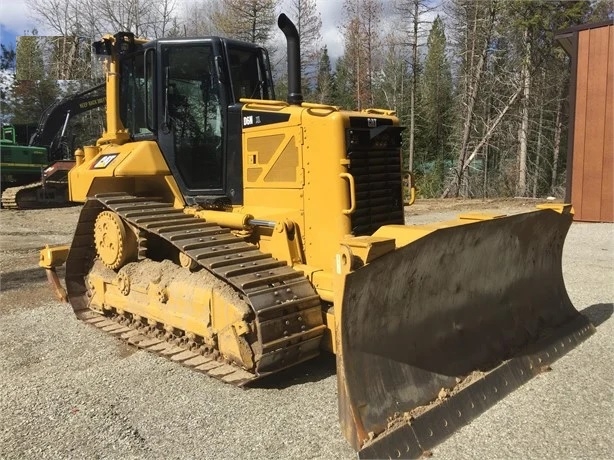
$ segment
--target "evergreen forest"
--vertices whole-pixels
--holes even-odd
[[[277,14],[284,12],[296,23],[301,42],[301,64],[304,100],[355,110],[382,108],[396,111],[404,129],[403,164],[406,171],[411,171],[421,197],[564,197],[565,186],[570,60],[555,38],[557,32],[581,24],[614,20],[614,4],[608,0],[326,0],[339,5],[333,44],[322,26],[321,0],[25,0],[44,37],[34,28],[19,38],[15,47],[2,43],[0,59],[0,116],[3,123],[35,126],[45,107],[67,94],[89,88],[101,81],[99,65],[92,57],[90,44],[104,34],[127,31],[149,38],[219,35],[256,43],[267,47],[274,72],[277,99],[284,99],[287,87],[285,45],[276,25]],[[104,127],[101,108],[75,118],[72,128],[78,143],[93,142]],[[332,55],[332,45],[342,53]]]

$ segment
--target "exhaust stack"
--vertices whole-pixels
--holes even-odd
[[[288,87],[288,103],[296,105],[300,105],[303,101],[303,96],[301,92],[300,52],[300,45],[298,32],[294,24],[283,12],[278,19],[278,26],[282,31],[286,37],[287,43]]]

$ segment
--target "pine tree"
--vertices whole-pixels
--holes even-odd
[[[12,47],[10,48],[4,45],[5,44],[0,44],[0,70],[9,70],[14,71],[15,69],[16,52]]]
[[[375,74],[374,86],[375,100],[375,106],[387,108],[396,111],[404,124],[407,118],[407,111],[406,96],[410,78],[409,69],[407,63],[407,58],[406,47],[398,39],[398,35],[395,31],[391,31],[383,37],[380,59],[380,67]]]
[[[442,194],[443,198],[451,194],[456,196],[469,194],[466,172],[473,155],[478,152],[471,150],[474,140],[475,133],[482,131],[476,127],[479,117],[478,110],[485,95],[483,90],[486,73],[491,55],[491,47],[494,41],[494,28],[498,18],[500,5],[494,0],[488,0],[477,2],[470,0],[452,0],[449,5],[456,39],[455,52],[458,60],[457,93],[458,107],[456,108],[458,115],[455,120],[456,136],[456,152],[457,160],[453,178]],[[508,108],[516,99],[507,102]],[[487,139],[483,137],[479,144]]]
[[[30,124],[37,123],[44,109],[58,98],[59,90],[57,81],[46,78],[42,46],[35,30],[32,35],[21,36],[17,42],[16,55],[16,76],[17,80],[13,92],[14,99],[10,103],[9,108],[13,114],[12,124]]]
[[[433,196],[442,192],[444,183],[444,174],[450,160],[452,159],[448,148],[450,131],[450,122],[452,99],[452,80],[451,69],[446,54],[447,45],[443,21],[437,16],[432,26],[427,42],[428,51],[425,59],[420,88],[420,110],[422,129],[417,142],[418,151],[416,157],[416,163],[417,169],[424,173],[430,173],[434,185],[429,193]],[[425,191],[425,186],[420,188]]]
[[[18,37],[16,49],[16,80],[39,80],[45,78],[45,70],[43,58],[43,51],[41,45],[41,41],[38,36],[36,29],[34,29],[31,35],[26,35]]]
[[[324,46],[319,53],[320,55],[315,92],[315,100],[320,103],[333,104],[335,99],[335,76],[332,71],[330,59],[328,52],[327,46]]]
[[[554,32],[576,23],[580,23],[590,10],[590,3],[581,1],[551,2],[543,0],[518,0],[508,4],[505,12],[509,20],[503,30],[509,34],[510,44],[516,49],[521,61],[521,84],[523,89],[520,112],[518,118],[518,178],[516,194],[520,196],[528,196],[531,183],[533,196],[537,195],[544,167],[542,160],[545,129],[545,124],[551,124],[552,120],[545,113],[545,106],[557,98],[558,88],[552,88],[551,82],[560,82],[556,73],[548,76],[544,73],[556,59],[554,55],[559,50],[554,41]],[[542,79],[536,79],[534,75],[542,72]]]
[[[356,109],[357,107],[355,77],[353,63],[344,55],[339,57],[336,63],[335,82],[335,90],[332,101],[334,105],[340,106],[346,109]]]
[[[401,118],[408,121],[407,148],[403,148],[404,163],[409,171],[413,170],[416,134],[419,128],[416,122],[416,108],[418,97],[418,88],[421,71],[420,67],[419,44],[421,36],[420,30],[425,21],[421,18],[434,7],[429,0],[398,0],[395,4],[395,8],[398,13],[400,23],[398,28],[402,33],[404,45],[408,46],[410,50],[410,55],[408,60],[410,68],[410,80],[406,94],[408,94],[408,113],[401,113]]]

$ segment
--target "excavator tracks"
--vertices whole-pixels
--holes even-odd
[[[2,194],[1,201],[2,207],[8,209],[36,209],[50,207],[58,207],[72,205],[65,197],[67,185],[55,186],[48,186],[48,190],[43,190],[43,182],[37,182],[21,186],[7,188]]]
[[[17,198],[19,194],[23,192],[28,193],[28,191],[33,191],[35,195],[37,187],[42,186],[42,182],[37,182],[30,184],[26,185],[7,188],[2,194],[1,201],[3,208],[10,209],[19,209],[18,200]]]
[[[103,194],[87,201],[82,210],[66,265],[66,282],[69,300],[78,318],[144,349],[152,351],[229,383],[240,385],[299,363],[317,356],[325,327],[323,323],[320,298],[304,275],[261,251],[255,246],[232,234],[228,229],[189,215],[169,204],[123,194]],[[253,312],[257,331],[259,356],[253,369],[247,370],[221,357],[218,353],[190,347],[177,336],[164,335],[143,327],[141,323],[114,313],[102,314],[89,308],[90,293],[87,286],[86,277],[94,265],[96,254],[93,231],[95,219],[104,210],[114,212],[125,222],[139,230],[139,260],[145,260],[147,251],[144,242],[153,235],[162,238],[186,255],[200,267],[232,287],[247,303]],[[180,331],[187,335],[191,331]]]

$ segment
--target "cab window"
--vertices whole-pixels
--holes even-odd
[[[210,44],[199,44],[190,46],[168,46],[163,52],[164,84],[166,115],[173,138],[176,165],[184,181],[189,189],[219,189],[223,187],[223,151],[222,144],[223,132],[219,82],[215,69],[213,51]]]
[[[228,51],[232,84],[235,102],[239,102],[240,98],[259,99],[273,99],[273,94],[270,75],[269,74],[266,56],[262,50],[257,48],[248,48],[232,47]]]
[[[139,135],[146,135],[151,133],[146,118],[146,112],[150,118],[153,113],[153,107],[151,106],[152,96],[152,91],[151,78],[145,79],[145,64],[142,52],[122,58],[121,65],[120,94],[120,116],[122,123],[132,136]],[[151,56],[150,52],[148,66],[152,67]],[[148,68],[148,75],[152,75],[152,70]],[[149,105],[147,112],[145,106],[146,101]],[[149,126],[153,126],[151,120],[149,120]]]

